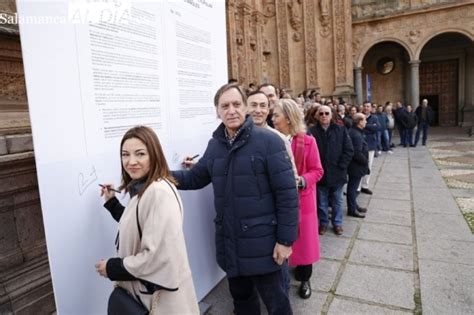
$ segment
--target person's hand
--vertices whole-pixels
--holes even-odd
[[[291,246],[287,246],[276,243],[275,248],[274,246],[273,257],[274,261],[279,265],[282,265],[285,260],[289,258],[289,257],[292,253],[292,248]]]
[[[106,183],[107,184],[102,185],[101,188],[101,198],[102,196],[105,202],[106,202],[115,196],[115,192],[112,190],[115,187],[113,186],[115,185]],[[112,189],[110,189],[111,187]]]
[[[95,266],[97,273],[99,273],[100,276],[107,278],[108,276],[107,277],[106,267],[107,261],[103,259],[102,259],[96,263]]]
[[[193,167],[196,163],[192,156],[186,156],[183,161],[181,165],[187,169],[189,169]]]

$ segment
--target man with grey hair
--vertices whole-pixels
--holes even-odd
[[[326,233],[329,223],[329,204],[331,204],[332,210],[331,221],[335,235],[342,235],[343,231],[343,213],[342,204],[343,200],[342,193],[343,187],[347,180],[347,168],[352,159],[353,153],[353,147],[346,128],[332,122],[332,112],[330,106],[322,105],[317,111],[318,122],[315,126],[311,127],[309,131],[315,137],[318,147],[322,166],[324,170],[324,174],[317,186],[317,202],[319,225],[319,234],[322,235]]]
[[[189,170],[173,171],[172,175],[177,180],[177,189],[190,190],[200,189],[211,183],[214,189],[216,258],[219,266],[226,272],[230,291],[234,304],[235,315],[260,314],[259,294],[266,307],[269,314],[293,314],[286,290],[281,267],[292,253],[292,244],[297,240],[298,230],[298,193],[290,160],[284,144],[280,138],[272,132],[263,128],[256,127],[250,117],[246,117],[247,113],[246,95],[237,84],[226,84],[217,91],[214,99],[215,109],[222,122],[215,131],[202,158],[194,165],[191,158],[187,158],[183,163],[193,167]]]
[[[418,124],[416,133],[414,146],[416,146],[419,140],[421,131],[423,132],[422,139],[422,145],[426,145],[428,134],[428,129],[433,120],[434,113],[430,106],[428,106],[428,100],[423,98],[421,105],[414,111],[418,119]]]

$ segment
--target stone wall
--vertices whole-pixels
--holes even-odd
[[[27,101],[25,82],[18,29],[17,25],[1,25],[0,31],[0,216],[0,313],[46,314],[54,312],[55,307],[45,241],[38,187]],[[0,6],[0,13],[8,13],[13,14],[16,10],[14,1],[1,1]]]
[[[296,94],[308,88],[314,88],[326,95],[335,94],[349,96],[353,93],[353,75],[352,68],[350,3],[344,0],[229,0],[227,4],[228,44],[229,77],[237,79],[245,88],[250,83],[270,82],[287,89]]]
[[[353,20],[367,19],[409,12],[415,10],[431,8],[443,5],[464,2],[468,4],[469,0],[461,0],[463,1],[455,0],[352,0],[352,16]]]

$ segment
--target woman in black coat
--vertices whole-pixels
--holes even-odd
[[[368,165],[369,164],[368,155],[368,146],[364,136],[364,130],[366,123],[366,116],[361,113],[356,113],[353,118],[353,126],[349,131],[349,135],[352,141],[354,153],[351,163],[349,164],[348,171],[349,178],[347,186],[347,201],[348,215],[361,218],[365,217],[366,208],[359,207],[356,200],[357,196],[357,190],[361,181],[362,177],[370,173]]]

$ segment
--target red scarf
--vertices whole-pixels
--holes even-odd
[[[306,168],[305,164],[304,151],[304,133],[299,133],[295,135],[293,140],[296,141],[296,146],[294,154],[295,162],[298,173],[298,175],[303,174]]]

